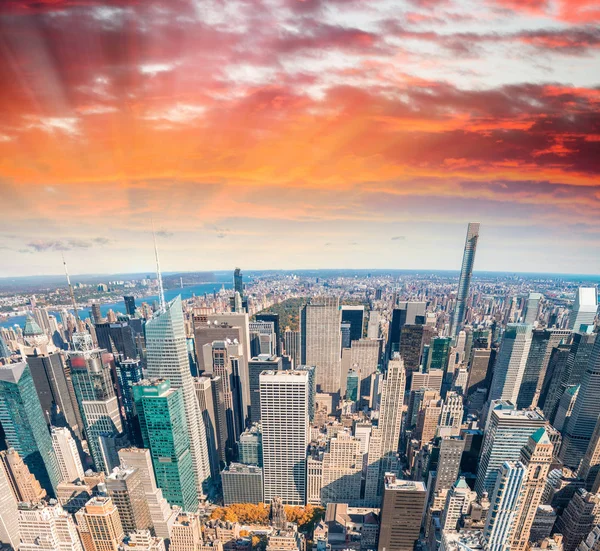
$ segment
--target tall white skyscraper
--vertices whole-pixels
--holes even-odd
[[[383,478],[386,473],[396,473],[398,468],[397,461],[397,453],[400,437],[406,377],[403,360],[397,356],[389,361],[387,373],[382,385],[379,419],[379,425],[372,429],[368,452],[368,463],[365,490],[365,505],[376,507],[380,504],[383,494]]]
[[[318,392],[335,393],[339,391],[341,382],[341,312],[338,299],[330,297],[312,298],[309,303],[302,308],[300,313],[302,364],[316,366],[316,384]]]
[[[53,449],[56,455],[61,477],[61,481],[66,482],[72,482],[78,479],[83,480],[84,472],[76,443],[72,436],[70,431],[66,428],[53,427],[51,432]]]
[[[21,542],[18,551],[67,551],[83,551],[83,549],[73,517],[58,504],[48,505],[43,502],[38,504],[21,503],[19,506],[18,519]]]
[[[502,464],[491,500],[493,505],[489,511],[484,530],[484,537],[486,541],[486,551],[509,551],[514,523],[518,507],[521,490],[526,470],[521,462],[506,461]]]
[[[569,316],[569,328],[575,331],[580,331],[581,325],[592,325],[598,309],[598,289],[594,287],[579,287],[576,294],[573,308]]]
[[[543,299],[543,294],[535,292],[530,292],[527,300],[523,318],[523,322],[527,324],[533,324],[538,318],[541,300]]]
[[[201,417],[195,393],[193,379],[190,371],[181,298],[179,296],[170,302],[150,320],[146,323],[147,373],[150,378],[160,378],[169,380],[173,389],[181,388],[182,390],[194,472],[196,477],[198,495],[203,497],[203,486],[210,476],[210,471],[207,442],[204,424]]]
[[[262,432],[264,488],[264,501],[269,504],[275,497],[280,497],[284,503],[292,505],[304,505],[306,498],[306,466],[307,448],[309,441],[309,417],[308,410],[309,388],[309,373],[305,371],[264,371],[260,376],[261,414]]]
[[[494,369],[489,400],[508,400],[516,404],[532,340],[532,326],[525,324],[508,324],[504,333]]]

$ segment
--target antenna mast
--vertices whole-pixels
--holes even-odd
[[[64,267],[70,295],[71,300],[74,312],[76,323],[76,327],[77,331],[81,331],[82,325],[81,321],[79,317],[75,298],[73,288],[71,283],[66,261],[63,253],[62,258]]]
[[[156,232],[155,234],[153,219],[152,221],[152,228],[154,244],[155,255],[156,263],[156,269],[157,277],[159,288],[159,300],[160,312],[166,312],[166,305],[164,293],[163,283],[158,252],[156,238]]]

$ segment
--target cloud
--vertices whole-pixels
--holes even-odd
[[[170,238],[174,236],[175,235],[173,232],[163,229],[159,229],[161,230],[156,231],[156,235],[160,237],[166,238]]]
[[[404,240],[407,238],[404,236],[394,236],[390,238],[393,241]]]
[[[26,124],[26,128],[35,129],[39,129],[49,134],[62,133],[74,137],[80,135],[79,120],[75,117],[37,117],[30,115],[25,115]]]
[[[26,246],[29,249],[22,249],[21,252],[66,251],[80,249],[88,249],[94,247],[95,245],[104,246],[113,242],[109,239],[104,237],[97,237],[92,239],[70,238],[66,239],[50,240],[38,239],[28,242]]]

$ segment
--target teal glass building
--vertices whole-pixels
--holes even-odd
[[[164,497],[170,504],[181,506],[184,511],[196,511],[198,507],[198,497],[196,488],[182,393],[181,389],[172,388],[168,380],[155,379],[142,381],[133,386],[133,396],[141,430],[144,447],[150,450],[157,485],[162,489]]]
[[[0,422],[5,432],[7,444],[18,452],[29,469],[49,495],[54,496],[56,487],[61,479],[57,460],[52,445],[52,441],[40,403],[29,367],[26,362],[20,362],[0,366]]]

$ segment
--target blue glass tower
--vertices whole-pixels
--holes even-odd
[[[31,472],[51,496],[55,495],[55,489],[61,478],[57,460],[53,450],[51,438],[31,374],[29,367],[25,361],[8,365],[0,366],[0,422],[4,430],[8,445],[17,451]]]

